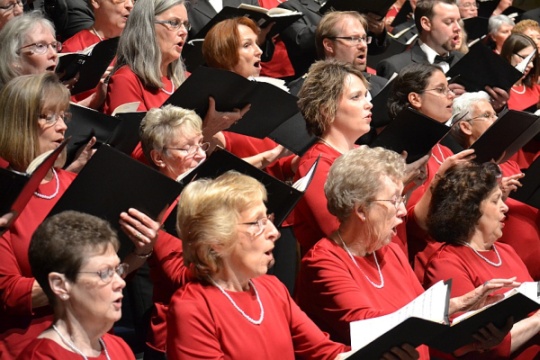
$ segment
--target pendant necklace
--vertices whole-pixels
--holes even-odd
[[[358,269],[361,271],[364,276],[368,281],[370,283],[376,288],[380,289],[384,287],[384,280],[383,275],[375,252],[374,250],[373,255],[375,262],[380,278],[380,284],[377,284],[372,281],[365,273],[360,267],[352,254],[346,244],[342,238],[340,234],[340,231],[338,229],[337,234],[345,250]]]
[[[252,318],[248,315],[241,309],[227,292],[213,279],[209,277],[210,282],[216,287],[220,290],[220,292],[224,294],[238,312],[239,312],[250,322],[255,325],[260,325],[264,318],[264,308],[257,290],[255,286],[251,280],[249,280],[249,284],[253,289],[258,303],[260,308],[260,318],[256,320]]]
[[[493,262],[482,255],[482,254],[469,244],[465,242],[461,242],[461,244],[468,247],[472,249],[476,255],[483,259],[486,262],[491,265],[495,267],[500,267],[502,264],[502,259],[496,248],[495,244],[492,245],[498,260],[497,263]]]
[[[46,195],[42,194],[37,191],[34,192],[34,195],[38,197],[46,200],[50,200],[54,198],[55,198],[59,191],[59,179],[57,173],[53,167],[52,169],[53,175],[56,182],[56,187],[54,192],[50,195]]]
[[[82,351],[78,349],[72,341],[63,336],[55,325],[53,323],[52,327],[53,329],[58,335],[61,339],[71,350],[80,355],[86,360],[88,360],[88,358]],[[100,338],[99,337],[99,342],[102,347],[105,354],[107,360],[111,360],[106,346],[104,341]]]

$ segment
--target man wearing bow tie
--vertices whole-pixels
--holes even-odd
[[[461,28],[458,22],[460,19],[459,9],[453,0],[419,0],[414,13],[415,23],[419,33],[419,40],[410,50],[393,56],[380,62],[377,67],[377,75],[388,78],[395,72],[399,72],[402,68],[411,63],[427,63],[439,65],[445,72],[464,55],[455,50],[458,44]]]

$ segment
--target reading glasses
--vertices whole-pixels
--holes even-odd
[[[373,202],[389,202],[393,204],[396,209],[398,209],[401,204],[406,202],[406,198],[403,194],[403,196],[398,196],[396,199],[388,200],[381,199],[371,200]]]
[[[24,49],[29,49],[32,54],[45,54],[50,46],[53,50],[54,51],[58,53],[62,50],[62,43],[58,41],[53,41],[55,42],[47,43],[42,42],[26,45],[18,49],[18,53],[19,52]]]
[[[154,23],[159,24],[165,25],[167,29],[171,31],[176,31],[183,27],[186,31],[190,31],[191,29],[191,25],[189,21],[182,21],[178,19],[173,19],[169,20],[155,20]]]
[[[114,268],[110,267],[106,269],[97,271],[86,271],[88,272],[80,271],[79,273],[95,274],[99,276],[101,280],[105,283],[108,283],[112,281],[114,274],[115,274],[119,275],[122,279],[126,277],[129,268],[129,264],[125,263],[121,263],[116,267]]]
[[[258,226],[257,230],[253,235],[256,237],[262,234],[266,228],[269,222],[273,223],[275,218],[274,214],[273,213],[266,216],[255,221],[251,222],[240,223],[240,225]]]
[[[436,87],[438,88],[426,89],[421,92],[431,91],[435,91],[440,95],[447,96],[451,93],[454,94],[453,90],[452,90],[448,87]]]
[[[11,2],[6,5],[0,5],[0,10],[2,10],[6,12],[12,11],[15,7],[16,6],[18,6],[22,8],[26,5],[26,1],[17,0],[12,2]]]
[[[497,114],[495,113],[486,112],[486,113],[480,115],[472,118],[467,121],[479,120],[484,121],[493,120],[493,121],[497,119]]]
[[[45,124],[47,127],[55,125],[61,117],[65,124],[68,124],[71,120],[72,116],[72,112],[64,112],[59,114],[55,113],[51,114],[41,114],[38,118],[45,120]]]
[[[460,4],[459,7],[467,9],[470,8],[474,8],[478,9],[479,7],[479,3],[477,2],[465,2],[467,3]]]
[[[200,149],[204,152],[206,152],[210,147],[210,143],[208,142],[204,142],[204,143],[193,145],[188,146],[190,147],[185,148],[181,148],[165,147],[164,150],[174,150],[181,151],[188,155],[192,155],[194,154]]]
[[[357,45],[360,43],[365,43],[366,45],[370,44],[372,40],[372,36],[364,36],[360,37],[356,36],[332,36],[334,37],[329,37],[329,39],[334,40],[340,39],[343,40],[349,44],[353,46]]]

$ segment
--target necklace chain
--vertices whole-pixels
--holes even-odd
[[[526,91],[526,87],[523,83],[522,87],[523,85],[523,90],[521,91],[517,91],[519,90],[513,88],[516,87],[516,88],[518,87],[514,85],[514,86],[512,86],[511,90],[518,94],[520,94],[520,95],[525,93]]]
[[[99,38],[100,42],[104,40],[104,38],[100,36],[98,32],[97,31],[94,26],[92,26],[92,30],[95,35]]]
[[[260,319],[256,320],[252,318],[248,315],[241,309],[227,292],[213,279],[210,276],[209,278],[213,285],[219,289],[227,298],[231,302],[235,309],[239,312],[250,322],[255,325],[260,325],[264,318],[264,308],[257,290],[255,286],[251,280],[249,281],[249,285],[253,288],[256,298],[260,308]]]
[[[52,172],[55,180],[56,182],[56,187],[54,192],[50,195],[46,195],[42,194],[37,191],[34,192],[34,195],[38,197],[46,200],[50,200],[56,197],[59,191],[59,179],[56,171],[52,167]]]
[[[162,87],[159,89],[165,93],[165,94],[172,95],[175,91],[175,86],[173,82],[171,81],[172,86],[172,90],[170,92],[164,89],[166,88]]]
[[[435,156],[433,152],[432,153],[431,155],[439,165],[443,165],[442,164],[446,159],[443,154],[439,144],[436,145],[440,156],[441,156],[441,159],[439,159]]]
[[[341,154],[344,154],[344,152],[324,139],[319,137],[319,141],[324,144]]]
[[[502,259],[497,249],[496,248],[495,244],[492,245],[498,260],[497,263],[493,262],[484,256],[482,254],[469,244],[465,242],[460,242],[465,246],[471,248],[474,252],[478,256],[486,262],[491,265],[495,267],[500,267],[502,264]]]
[[[81,350],[77,348],[73,342],[69,339],[63,336],[60,332],[58,328],[53,324],[52,327],[53,329],[58,335],[65,344],[72,350],[83,357],[86,360],[88,360],[88,358]],[[99,342],[105,354],[107,360],[111,360],[111,359],[104,341],[100,338],[99,337]]]
[[[358,269],[361,271],[364,276],[368,281],[370,283],[376,288],[380,289],[384,287],[384,278],[375,252],[374,250],[373,255],[375,262],[380,278],[380,284],[377,284],[372,281],[365,273],[360,267],[352,254],[344,241],[341,236],[339,230],[337,230],[337,234],[345,250]]]

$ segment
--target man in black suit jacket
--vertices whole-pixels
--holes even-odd
[[[455,51],[458,43],[461,30],[459,23],[460,17],[459,9],[453,0],[420,0],[417,5],[414,14],[416,26],[419,32],[419,41],[408,51],[393,56],[380,62],[377,67],[377,74],[387,78],[391,77],[394,72],[398,72],[407,65],[413,63],[435,63],[441,66],[445,72],[461,58],[463,54]]]

